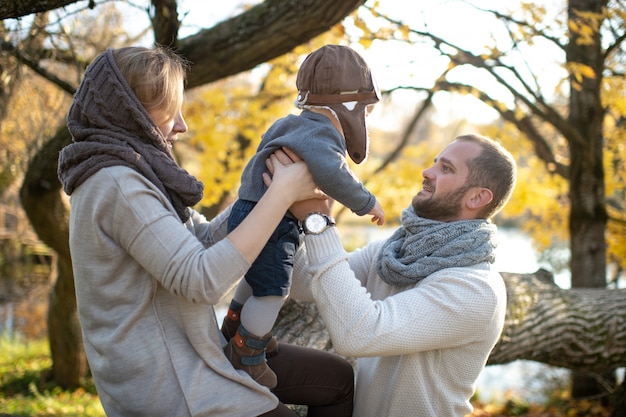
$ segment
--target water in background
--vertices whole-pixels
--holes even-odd
[[[486,367],[477,380],[477,394],[482,401],[498,401],[511,397],[525,400],[531,402],[543,402],[546,385],[563,378],[567,378],[569,371],[565,369],[552,367],[533,361],[516,361],[505,365],[491,365]],[[538,263],[538,253],[533,249],[531,239],[522,232],[516,229],[498,228],[499,243],[496,252],[495,268],[502,272],[525,273],[531,273],[536,271],[541,267],[549,268]],[[570,288],[570,278],[568,272],[555,274],[555,283],[562,288]]]

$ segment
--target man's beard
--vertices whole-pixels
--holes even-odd
[[[436,197],[432,196],[428,199],[420,199],[414,198],[412,203],[415,213],[422,218],[440,221],[450,221],[457,220],[462,209],[462,200],[469,187],[463,186],[457,190],[441,196]]]

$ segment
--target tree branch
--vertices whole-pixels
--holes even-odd
[[[192,36],[179,41],[179,51],[193,64],[188,76],[188,87],[191,88],[209,83],[222,78],[251,69],[260,64],[288,52],[318,35],[325,32],[362,4],[365,0],[266,0],[241,14],[218,24],[210,29],[203,30]],[[306,16],[306,24],[303,24],[303,16]]]
[[[503,119],[515,125],[519,131],[525,134],[531,141],[538,157],[549,167],[549,171],[556,173],[566,179],[569,167],[557,161],[551,147],[545,140],[543,136],[534,125],[531,118],[527,116],[520,118],[516,115],[514,111],[503,106],[483,91],[471,86],[465,84],[448,82],[444,80],[439,80],[439,89],[446,91],[468,92],[498,112]]]
[[[550,282],[551,274],[543,269],[533,274],[502,273],[507,286],[507,313],[505,327],[500,339],[489,357],[489,364],[504,364],[519,359],[531,360],[551,365],[580,371],[603,372],[624,366],[626,362],[626,339],[624,335],[626,319],[626,289],[616,289],[612,290],[587,288],[562,289]]]
[[[564,46],[563,46],[558,38],[549,35],[543,31],[537,30],[535,26],[529,24],[525,21],[513,18],[512,16],[506,15],[494,10],[480,8],[476,7],[479,10],[486,12],[491,13],[499,19],[505,22],[512,23],[529,30],[530,34],[550,41],[555,45],[564,50]]]
[[[177,0],[151,0],[154,14],[151,17],[152,26],[155,34],[155,43],[161,45],[168,46],[174,49],[177,49],[178,41],[178,32],[180,25],[177,12]]]
[[[507,289],[507,309],[503,332],[488,360],[489,365],[504,364],[519,360],[529,360],[573,370],[582,370],[599,373],[626,365],[626,289],[562,289],[554,284],[552,273],[541,269],[532,274],[502,273]],[[327,331],[314,303],[303,303],[289,299],[282,308],[273,331],[280,341],[332,350],[332,345]]]
[[[22,0],[18,1],[0,1],[0,20],[18,18],[32,14],[51,10],[64,7],[71,4],[80,2],[76,0]],[[93,9],[93,0],[89,0],[89,4]]]
[[[22,52],[9,42],[2,41],[0,48],[4,51],[8,51],[20,62],[28,67],[33,71],[57,86],[64,91],[70,94],[74,94],[76,88],[39,65],[39,60],[31,58]]]

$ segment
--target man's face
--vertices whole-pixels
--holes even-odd
[[[480,146],[472,142],[460,141],[454,141],[443,149],[435,159],[434,164],[422,173],[424,179],[422,183],[423,188],[413,197],[412,204],[415,211],[420,217],[441,221],[453,221],[465,218],[465,200],[470,188],[465,184],[469,173],[467,165],[468,160],[478,155],[480,151]]]

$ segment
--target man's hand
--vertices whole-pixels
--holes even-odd
[[[326,214],[330,216],[332,211],[332,207],[334,200],[328,197],[325,199],[312,199],[300,201],[293,204],[288,210],[299,220],[304,220],[309,213],[318,212]]]

